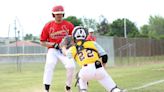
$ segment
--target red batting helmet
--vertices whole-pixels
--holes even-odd
[[[64,14],[65,13],[64,10],[63,6],[59,5],[58,6],[54,6],[52,10],[52,13],[55,14]]]

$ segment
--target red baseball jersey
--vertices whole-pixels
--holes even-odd
[[[86,39],[86,40],[91,41],[96,41],[96,37],[91,35],[88,35]]]
[[[67,21],[64,20],[60,23],[56,23],[55,21],[51,21],[46,24],[43,29],[40,37],[40,41],[45,41],[57,43],[60,43],[65,36],[67,35],[71,35],[72,31],[73,31],[74,25],[71,23]]]

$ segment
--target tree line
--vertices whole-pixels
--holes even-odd
[[[98,34],[107,36],[120,37],[124,37],[124,23],[126,19],[126,33],[128,38],[136,38],[140,37],[145,38],[162,39],[164,39],[164,18],[162,16],[158,16],[156,15],[154,16],[150,16],[148,20],[148,24],[146,24],[138,28],[135,23],[128,19],[120,18],[119,18],[115,20],[110,23],[104,16],[100,16],[99,18],[100,18],[98,23],[95,19],[83,17],[84,18],[78,18],[75,16],[68,16],[68,17],[63,20],[65,20],[69,21],[75,25],[73,26],[77,26],[81,25],[87,28],[93,28],[96,32]],[[37,40],[39,38],[35,36],[35,37],[31,34],[26,34],[24,38],[26,40],[33,40],[33,39]]]
[[[93,28],[98,34],[102,35],[118,37],[124,37],[124,22],[126,19],[126,29],[127,37],[131,38],[135,38],[139,37],[148,38],[160,39],[164,39],[164,18],[161,16],[157,16],[157,15],[155,16],[150,16],[148,20],[148,24],[146,24],[138,28],[135,23],[128,19],[120,18],[119,18],[115,20],[111,23],[109,23],[109,22],[104,16],[100,16],[100,21],[98,22],[94,19],[84,17],[82,18],[78,18],[75,16],[70,16],[64,19],[73,23],[75,26],[82,25],[85,27],[89,28]]]

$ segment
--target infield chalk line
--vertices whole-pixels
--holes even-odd
[[[136,90],[144,88],[158,84],[164,82],[164,80],[157,80],[159,81],[152,82],[139,87],[135,87],[130,89],[125,90],[127,91],[132,90]]]

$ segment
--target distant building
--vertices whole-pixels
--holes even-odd
[[[15,41],[15,37],[9,37],[11,38],[5,37],[0,37],[0,45],[5,45],[11,43],[9,42],[14,42]]]
[[[12,47],[19,46],[17,47],[28,46],[37,46],[35,47],[40,46],[38,47],[42,46],[40,44],[29,41],[16,41],[18,42],[14,42],[7,45],[6,46]]]

